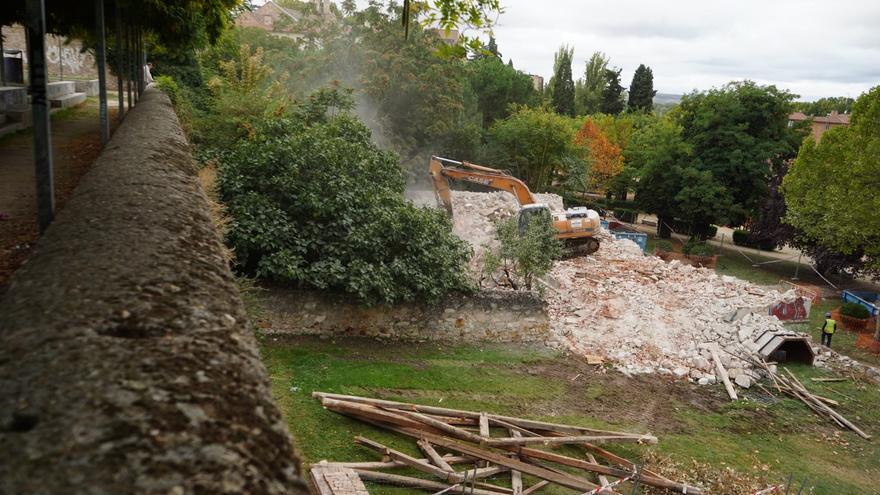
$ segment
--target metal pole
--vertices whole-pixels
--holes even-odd
[[[128,97],[128,109],[129,111],[133,108],[131,81],[131,65],[132,61],[131,40],[131,30],[127,26],[126,30],[125,41],[126,49],[126,90]]]
[[[136,34],[136,41],[137,53],[138,53],[136,70],[138,95],[142,95],[144,90],[143,56],[142,37],[141,29],[137,27]]]
[[[2,26],[0,26],[0,86],[6,86],[5,61],[5,52],[3,43],[3,39]]]
[[[117,119],[120,123],[124,117],[125,111],[125,106],[123,86],[123,54],[122,31],[121,10],[119,4],[114,4],[115,16],[115,46],[116,64],[117,86],[117,94],[118,104]]]
[[[878,341],[880,341],[880,315],[876,315],[874,316],[875,320],[875,330],[874,339]]]
[[[138,103],[139,98],[136,72],[137,74],[137,61],[138,57],[136,35],[136,31],[134,27],[130,27],[130,32],[131,54],[130,76],[132,87],[132,91],[133,101],[135,105]]]
[[[798,260],[796,266],[794,275],[791,280],[799,280],[798,276],[799,268],[801,264],[802,255],[802,251],[800,254],[799,252]]]
[[[59,68],[59,81],[63,81],[63,68],[62,45],[62,39],[59,35],[57,38],[58,42],[58,46]]]
[[[34,155],[36,174],[38,223],[41,234],[51,223],[54,216],[54,189],[49,102],[47,98],[47,84],[45,50],[45,36],[46,32],[44,0],[27,0],[26,7],[27,31],[30,41],[28,49],[30,89],[32,110]]]
[[[103,0],[95,0],[96,28],[96,59],[99,83],[99,106],[100,136],[102,147],[109,141],[109,128],[106,85],[106,43],[105,30],[104,7]]]

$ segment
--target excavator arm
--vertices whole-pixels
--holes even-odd
[[[525,183],[514,177],[502,171],[466,162],[460,162],[432,156],[429,166],[429,170],[438,200],[451,216],[452,212],[452,206],[449,183],[449,179],[470,181],[494,189],[506,191],[513,194],[521,206],[532,204],[537,202]],[[454,167],[444,166],[444,162],[454,165]]]
[[[503,171],[465,162],[460,162],[434,156],[430,160],[429,171],[438,201],[447,211],[451,218],[453,212],[449,179],[470,181],[491,188],[509,192],[515,196],[521,207],[519,212],[520,230],[526,225],[533,214],[548,214],[549,210],[548,206],[539,204],[524,182]],[[576,208],[558,212],[551,212],[553,225],[557,232],[557,238],[576,250],[580,250],[587,254],[594,252],[599,248],[599,242],[595,235],[600,231],[600,220],[597,212],[583,208]]]

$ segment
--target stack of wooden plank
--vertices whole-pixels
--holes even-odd
[[[629,482],[698,495],[702,493],[699,488],[671,480],[604,449],[598,445],[613,443],[655,444],[658,438],[650,435],[627,433],[538,421],[483,412],[468,411],[352,396],[313,392],[326,409],[414,439],[424,458],[417,458],[362,436],[355,437],[356,442],[382,455],[380,462],[322,462],[312,467],[317,469],[338,468],[351,469],[363,480],[396,485],[438,493],[472,493],[476,495],[529,495],[551,484],[560,485],[584,494],[615,494],[615,486]],[[435,479],[419,478],[386,473],[382,469],[408,467],[429,475]],[[573,457],[552,451],[561,445],[582,450],[584,457]],[[537,481],[528,487],[524,486],[524,474]],[[495,483],[499,475],[505,476],[505,487]]]

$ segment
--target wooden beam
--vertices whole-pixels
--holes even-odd
[[[408,417],[390,412],[374,407],[350,402],[331,399],[326,399],[321,402],[324,407],[340,413],[350,414],[400,426],[419,428],[423,428],[424,425]]]
[[[524,462],[517,459],[511,459],[501,454],[463,443],[456,440],[429,433],[422,433],[423,438],[434,444],[453,451],[487,461],[502,466],[517,470],[529,475],[544,479],[563,486],[577,490],[590,490],[599,486],[584,478],[568,474],[557,473],[545,468]]]
[[[636,469],[635,464],[628,460],[599,447],[591,444],[582,444],[581,446],[587,450],[597,454],[607,460],[622,466],[631,471]],[[644,475],[648,475],[657,478],[672,481],[659,474],[644,468],[641,471]]]
[[[551,483],[545,480],[543,480],[523,491],[521,495],[530,495],[547,486]]]
[[[416,421],[420,422],[437,430],[439,430],[453,437],[479,444],[486,442],[486,439],[462,429],[424,415],[419,413],[409,411],[399,410],[398,413]]]
[[[645,435],[641,436],[561,436],[506,438],[495,438],[484,442],[488,445],[495,446],[524,445],[555,445],[589,443],[600,444],[611,442],[623,443],[656,444],[657,438],[650,435]]]
[[[521,473],[516,470],[511,470],[511,487],[514,495],[521,495],[523,490],[522,477]],[[511,429],[510,434],[511,436],[516,438],[521,437],[521,433],[517,430]]]
[[[488,438],[491,437],[488,414],[482,412],[479,417],[479,428],[480,436]]]
[[[385,469],[397,468],[406,466],[407,465],[399,461],[377,462],[334,462],[323,460],[310,466],[310,467],[319,466],[342,467],[356,469],[376,470]],[[445,455],[442,459],[450,465],[461,464],[472,464],[474,459],[464,456],[459,456]],[[422,461],[429,462],[429,459],[419,459]]]
[[[539,434],[500,419],[489,417],[489,422],[498,426],[506,428],[512,432],[515,431],[520,434],[531,437],[535,437],[542,436]]]
[[[735,389],[730,381],[729,376],[720,359],[715,349],[711,347],[710,352],[717,369],[718,374],[722,381],[731,400],[737,400],[738,398]]]
[[[454,472],[454,470],[448,462],[440,456],[430,443],[423,439],[418,439],[417,444],[420,449],[433,464],[446,471]]]
[[[319,392],[315,391],[312,396],[320,399],[327,398],[373,405],[383,409],[405,410],[423,413],[479,419],[481,413],[477,412],[460,410],[377,399],[356,396]],[[574,435],[592,434],[630,436],[634,434],[630,433],[619,432],[525,419],[495,414],[486,413],[490,420],[501,420],[515,425],[525,429],[536,429],[552,431]]]
[[[618,478],[624,478],[631,475],[632,472],[614,468],[541,450],[524,447],[508,447],[511,448],[517,448],[520,456],[528,460],[529,458],[545,460],[556,463]],[[702,491],[700,489],[676,482],[650,476],[643,473],[640,478],[640,482],[652,486],[671,489],[680,492],[686,489],[686,493],[694,495],[701,495]]]
[[[605,487],[609,484],[608,480],[605,476],[600,474],[598,477],[601,486]],[[587,456],[587,460],[592,463],[597,464],[598,464],[597,460],[596,459],[593,455],[588,453]]]
[[[365,470],[354,469],[361,479],[371,481],[405,487],[418,488],[428,491],[435,491],[449,489],[446,493],[482,495],[497,495],[502,492],[491,490],[467,487],[462,484],[458,485],[452,485],[451,490],[449,484],[422,479]]]
[[[359,436],[354,439],[358,443],[390,457],[395,460],[403,463],[415,469],[435,476],[451,483],[460,483],[465,480],[465,477],[454,471],[448,471],[435,466],[427,462],[418,459],[396,450],[387,447],[377,442],[371,440],[364,437]]]

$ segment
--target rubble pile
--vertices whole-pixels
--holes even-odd
[[[463,191],[451,191],[453,210],[453,227],[454,233],[471,244],[474,248],[476,253],[480,253],[484,245],[494,245],[495,224],[500,221],[515,216],[520,206],[512,194],[501,191],[487,193]],[[538,201],[548,205],[552,211],[560,211],[564,209],[562,198],[554,194],[533,194]]]
[[[743,387],[749,387],[758,374],[748,362],[737,357],[745,351],[756,351],[754,340],[765,331],[784,330],[783,324],[775,317],[767,314],[767,306],[778,301],[797,298],[796,294],[764,289],[733,277],[717,275],[714,271],[682,264],[677,261],[667,263],[655,257],[643,255],[637,244],[627,240],[615,241],[607,232],[599,236],[603,246],[594,255],[558,261],[547,280],[554,289],[546,292],[555,340],[549,342],[582,355],[608,360],[625,373],[655,373],[670,374],[702,384],[712,384],[719,378],[710,351],[715,350],[732,381]],[[475,247],[474,268],[480,264],[482,246],[494,244],[495,222],[514,215],[519,207],[514,197],[506,192],[485,193],[453,191],[454,232]],[[562,209],[561,197],[554,195],[539,195],[554,210]]]
[[[548,294],[549,311],[562,344],[577,353],[609,359],[625,373],[667,373],[705,384],[715,383],[716,377],[710,350],[715,348],[732,381],[747,388],[758,375],[747,362],[736,357],[745,350],[756,351],[754,339],[767,330],[783,330],[783,325],[776,317],[766,314],[767,306],[781,299],[796,298],[794,292],[782,294],[775,290],[768,291],[734,277],[716,275],[714,271],[643,255],[639,247],[631,241],[606,239],[598,252],[590,256],[560,261],[550,273],[560,287]]]

